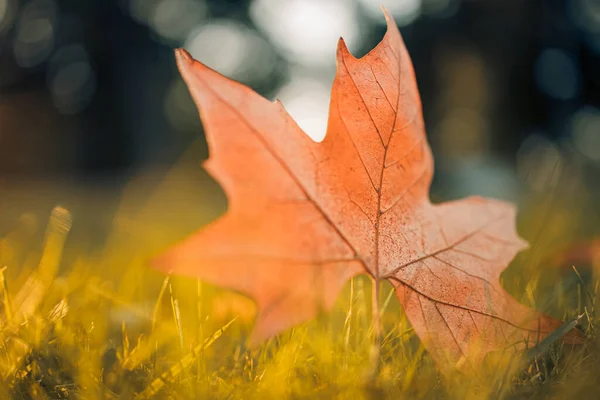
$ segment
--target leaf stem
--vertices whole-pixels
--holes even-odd
[[[382,335],[381,311],[380,304],[380,298],[381,280],[375,277],[372,277],[372,313],[373,335],[373,340],[370,351],[370,368],[368,377],[371,382],[375,380],[379,371]]]

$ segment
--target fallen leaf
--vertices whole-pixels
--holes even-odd
[[[518,303],[499,285],[500,273],[526,244],[515,231],[515,207],[505,202],[477,197],[435,205],[427,197],[433,173],[433,157],[425,135],[421,104],[411,61],[395,22],[387,15],[388,31],[380,44],[360,60],[352,56],[341,39],[337,53],[337,73],[332,90],[327,136],[320,144],[313,141],[297,125],[279,101],[270,102],[248,88],[221,75],[193,59],[185,50],[176,50],[177,64],[199,109],[211,154],[205,166],[224,188],[230,202],[225,215],[156,259],[154,265],[162,270],[196,277],[246,294],[257,302],[258,313],[252,338],[255,343],[315,316],[318,311],[330,309],[344,284],[356,274],[367,273],[377,281],[390,280],[407,315],[422,342],[437,361],[461,366],[478,364],[489,351],[534,344],[560,326],[560,322]],[[580,338],[573,332],[565,340],[575,342]]]

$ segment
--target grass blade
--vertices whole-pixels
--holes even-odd
[[[144,391],[140,393],[139,398],[150,398],[156,394],[168,383],[172,383],[184,370],[192,365],[194,361],[201,353],[203,351],[211,346],[214,342],[220,338],[223,334],[233,323],[238,318],[235,317],[225,325],[216,331],[200,345],[193,349],[193,351],[185,356],[176,364],[162,374],[151,383]]]

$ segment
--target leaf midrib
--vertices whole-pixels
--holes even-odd
[[[213,94],[217,98],[221,101],[240,118],[261,142],[278,163],[282,166],[304,194],[307,200],[313,204],[314,206],[341,238],[354,253],[354,257],[346,260],[339,260],[340,262],[347,261],[359,261],[366,273],[373,276],[379,282],[381,278],[371,273],[367,267],[366,263],[351,243],[333,222],[331,219],[313,198],[309,194],[297,177],[292,172],[287,165],[274,151],[263,137],[259,133],[236,109],[232,107],[220,96],[211,88],[203,82],[203,83]],[[430,301],[481,315],[498,320],[516,328],[526,331],[535,333],[540,331],[523,327],[501,317],[481,311],[435,299],[428,295],[418,290],[413,286],[390,274],[386,274],[385,279],[392,280],[406,286],[412,290]],[[442,253],[453,248],[458,244],[484,229],[489,225],[485,223],[482,227],[460,239],[456,242],[436,252],[412,261],[401,266],[401,268],[406,267],[415,263]],[[378,218],[382,215],[378,209]],[[378,200],[380,200],[380,194],[378,191]],[[380,230],[376,229],[376,236]],[[376,266],[378,267],[378,258]]]

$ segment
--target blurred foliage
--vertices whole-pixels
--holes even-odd
[[[500,161],[490,167],[496,176],[514,175],[514,156],[524,139],[535,134],[572,144],[597,171],[600,154],[598,139],[600,92],[600,3],[596,0],[532,0],[523,2],[450,0],[114,0],[98,2],[62,0],[0,0],[0,177],[85,177],[101,175],[117,179],[134,169],[171,163],[202,131],[193,105],[176,71],[172,54],[173,47],[184,46],[202,61],[226,75],[248,84],[267,97],[280,97],[301,125],[317,137],[325,127],[329,87],[334,75],[335,43],[343,35],[354,54],[362,55],[378,43],[385,29],[380,3],[386,6],[400,25],[417,72],[429,134],[438,155],[438,168],[450,177],[464,178],[460,162],[494,156]],[[471,192],[487,190],[476,179],[466,189]]]

